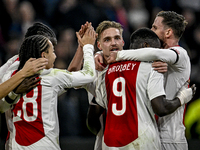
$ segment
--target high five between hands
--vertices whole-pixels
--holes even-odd
[[[87,22],[83,25],[82,25],[80,30],[78,31],[80,32],[76,32],[76,35],[78,39],[78,41],[81,47],[82,47],[87,44],[89,44],[94,45],[96,40],[97,35],[93,27],[92,28],[92,24],[88,22]]]

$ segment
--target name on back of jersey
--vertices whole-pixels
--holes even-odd
[[[133,70],[136,64],[137,63],[133,63],[129,62],[131,63],[120,64],[116,63],[116,66],[114,63],[113,66],[109,67],[108,72],[108,74],[116,72],[121,72],[131,70]]]

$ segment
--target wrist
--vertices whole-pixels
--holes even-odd
[[[185,104],[184,100],[179,98],[180,97],[176,97],[180,102],[180,104],[181,106]]]
[[[5,101],[10,104],[12,104],[16,99],[19,95],[15,93],[12,91],[5,97]]]
[[[23,70],[23,67],[22,69],[18,71],[19,76],[23,79],[24,79],[29,76],[26,75],[26,71]]]

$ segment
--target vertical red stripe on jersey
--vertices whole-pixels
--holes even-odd
[[[43,125],[41,110],[42,110],[41,101],[41,96],[42,88],[40,83],[39,85],[32,90],[28,93],[22,97],[20,99],[16,105],[14,106],[13,111],[14,115],[13,120],[15,126],[16,132],[16,134],[15,139],[18,144],[24,146],[28,146],[38,141],[45,136]]]
[[[138,138],[138,116],[137,112],[136,89],[136,82],[137,74],[140,63],[141,62],[129,61],[123,61],[125,62],[120,62],[112,64],[109,67],[105,77],[105,81],[107,94],[108,104],[108,109],[106,119],[106,124],[104,134],[104,141],[107,146],[112,147],[121,147],[126,145]]]

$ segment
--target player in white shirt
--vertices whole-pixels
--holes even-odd
[[[10,97],[16,97],[16,94],[18,94],[29,91],[31,89],[36,85],[35,83],[41,79],[39,78],[34,80],[32,80],[38,76],[39,75],[37,75],[30,78],[26,78],[15,90],[15,94],[13,91],[8,94],[6,100],[0,99],[0,112],[2,113],[6,111],[12,107],[13,100],[11,99],[8,98]],[[43,35],[49,39],[51,39],[50,40],[54,46],[57,44],[57,40],[54,31],[44,24],[40,22],[36,22],[31,26],[29,27],[26,33],[25,38],[34,35]],[[0,67],[0,83],[2,83],[2,79],[8,70],[10,70],[14,69],[13,72],[16,68],[14,67],[13,69],[12,64],[17,62],[18,60],[19,62],[19,56],[17,55],[15,55],[7,61],[4,65]],[[32,67],[34,67],[33,65]]]
[[[95,99],[93,99],[93,102],[89,101],[90,105],[89,106],[87,120],[87,124],[89,129],[92,133],[96,135],[95,147],[93,148],[96,150],[101,150],[102,140],[101,141],[102,137],[104,128],[105,118],[106,114],[104,108],[100,107],[99,105],[95,103]],[[102,32],[103,31],[108,28],[114,28],[120,32],[117,35],[116,33],[113,35],[111,36],[116,36],[113,38],[116,38],[117,47],[114,47],[120,50],[123,48],[124,42],[122,37],[123,29],[120,23],[109,21],[105,21],[101,23],[100,23],[96,31],[100,36]],[[107,54],[107,51],[104,51],[105,48],[98,47],[102,50],[103,50],[105,54]],[[102,64],[104,67],[108,65],[107,64],[105,60],[103,64],[103,61]],[[101,71],[97,71],[97,76],[102,73]],[[108,35],[108,39],[104,39],[102,40],[108,41],[110,40]],[[95,87],[96,80],[95,79],[93,87]],[[94,91],[92,93],[94,97],[96,95]],[[89,88],[85,88],[89,91],[90,91]],[[101,38],[101,36],[98,37]],[[166,67],[165,68],[166,70]],[[106,69],[107,71],[107,68]],[[91,99],[92,101],[92,98]]]
[[[98,78],[96,86],[96,100],[98,104],[107,109],[106,121],[102,149],[118,149],[122,150],[133,149],[161,149],[160,140],[158,134],[156,123],[154,116],[154,111],[160,116],[166,115],[172,112],[186,102],[191,99],[191,94],[185,102],[181,104],[180,99],[176,98],[171,101],[167,101],[164,97],[165,94],[163,86],[163,75],[155,72],[149,63],[139,62],[134,62],[128,61],[112,64],[106,69],[102,72]],[[102,36],[98,42],[100,46],[104,45],[104,48],[110,44],[109,48],[105,50],[107,55],[103,54],[105,60],[109,55],[110,50],[120,50],[118,46],[119,46],[117,41],[121,39],[117,32],[115,28],[108,28],[103,31],[100,36]],[[150,31],[156,36],[151,30],[146,30],[146,35],[144,35],[148,37],[147,31]],[[143,40],[144,44],[148,44],[149,41]],[[135,43],[142,46],[140,42],[136,41]],[[138,30],[142,32],[141,34],[145,33],[145,31]],[[156,39],[148,38],[154,41]],[[151,104],[154,108],[152,110]],[[170,105],[170,108],[166,107]]]
[[[46,149],[51,150],[60,149],[59,142],[59,128],[57,112],[57,97],[61,94],[66,91],[66,88],[76,87],[87,83],[92,82],[95,76],[95,69],[93,56],[93,52],[94,48],[93,45],[96,39],[94,31],[88,29],[86,33],[82,39],[81,39],[84,44],[83,50],[84,56],[84,62],[83,69],[79,71],[75,72],[69,72],[66,70],[54,69],[52,68],[56,57],[54,53],[53,46],[51,42],[45,37],[40,35],[31,36],[24,41],[21,47],[19,56],[20,62],[19,69],[22,67],[29,57],[44,57],[48,59],[48,65],[46,65],[46,69],[41,72],[41,77],[42,79],[37,87],[27,93],[24,93],[21,97],[16,99],[16,103],[11,110],[7,111],[6,114],[8,129],[10,133],[8,140],[6,144],[6,149]],[[12,71],[4,76],[4,80],[10,77],[13,73]],[[13,68],[15,65],[17,70],[19,64],[13,64]],[[30,51],[26,52],[27,47]],[[38,51],[42,50],[42,52]]]
[[[107,62],[114,62],[116,57],[116,61],[125,60],[132,60],[147,61],[151,61],[160,60],[168,63],[168,71],[165,78],[165,82],[164,87],[165,85],[166,98],[171,99],[175,96],[177,92],[181,87],[190,77],[191,68],[190,61],[189,57],[186,50],[178,45],[179,40],[183,33],[187,24],[184,17],[174,12],[168,11],[160,11],[157,15],[152,26],[152,30],[158,35],[163,44],[163,49],[146,48],[138,50],[133,50],[121,51],[117,53],[117,57],[114,51],[110,61]],[[178,109],[173,113],[169,115],[162,117],[158,117],[158,126],[163,150],[175,150],[179,149],[183,150],[187,150],[188,148],[187,142],[185,136],[185,127],[183,123],[184,117],[185,105],[184,105]]]

